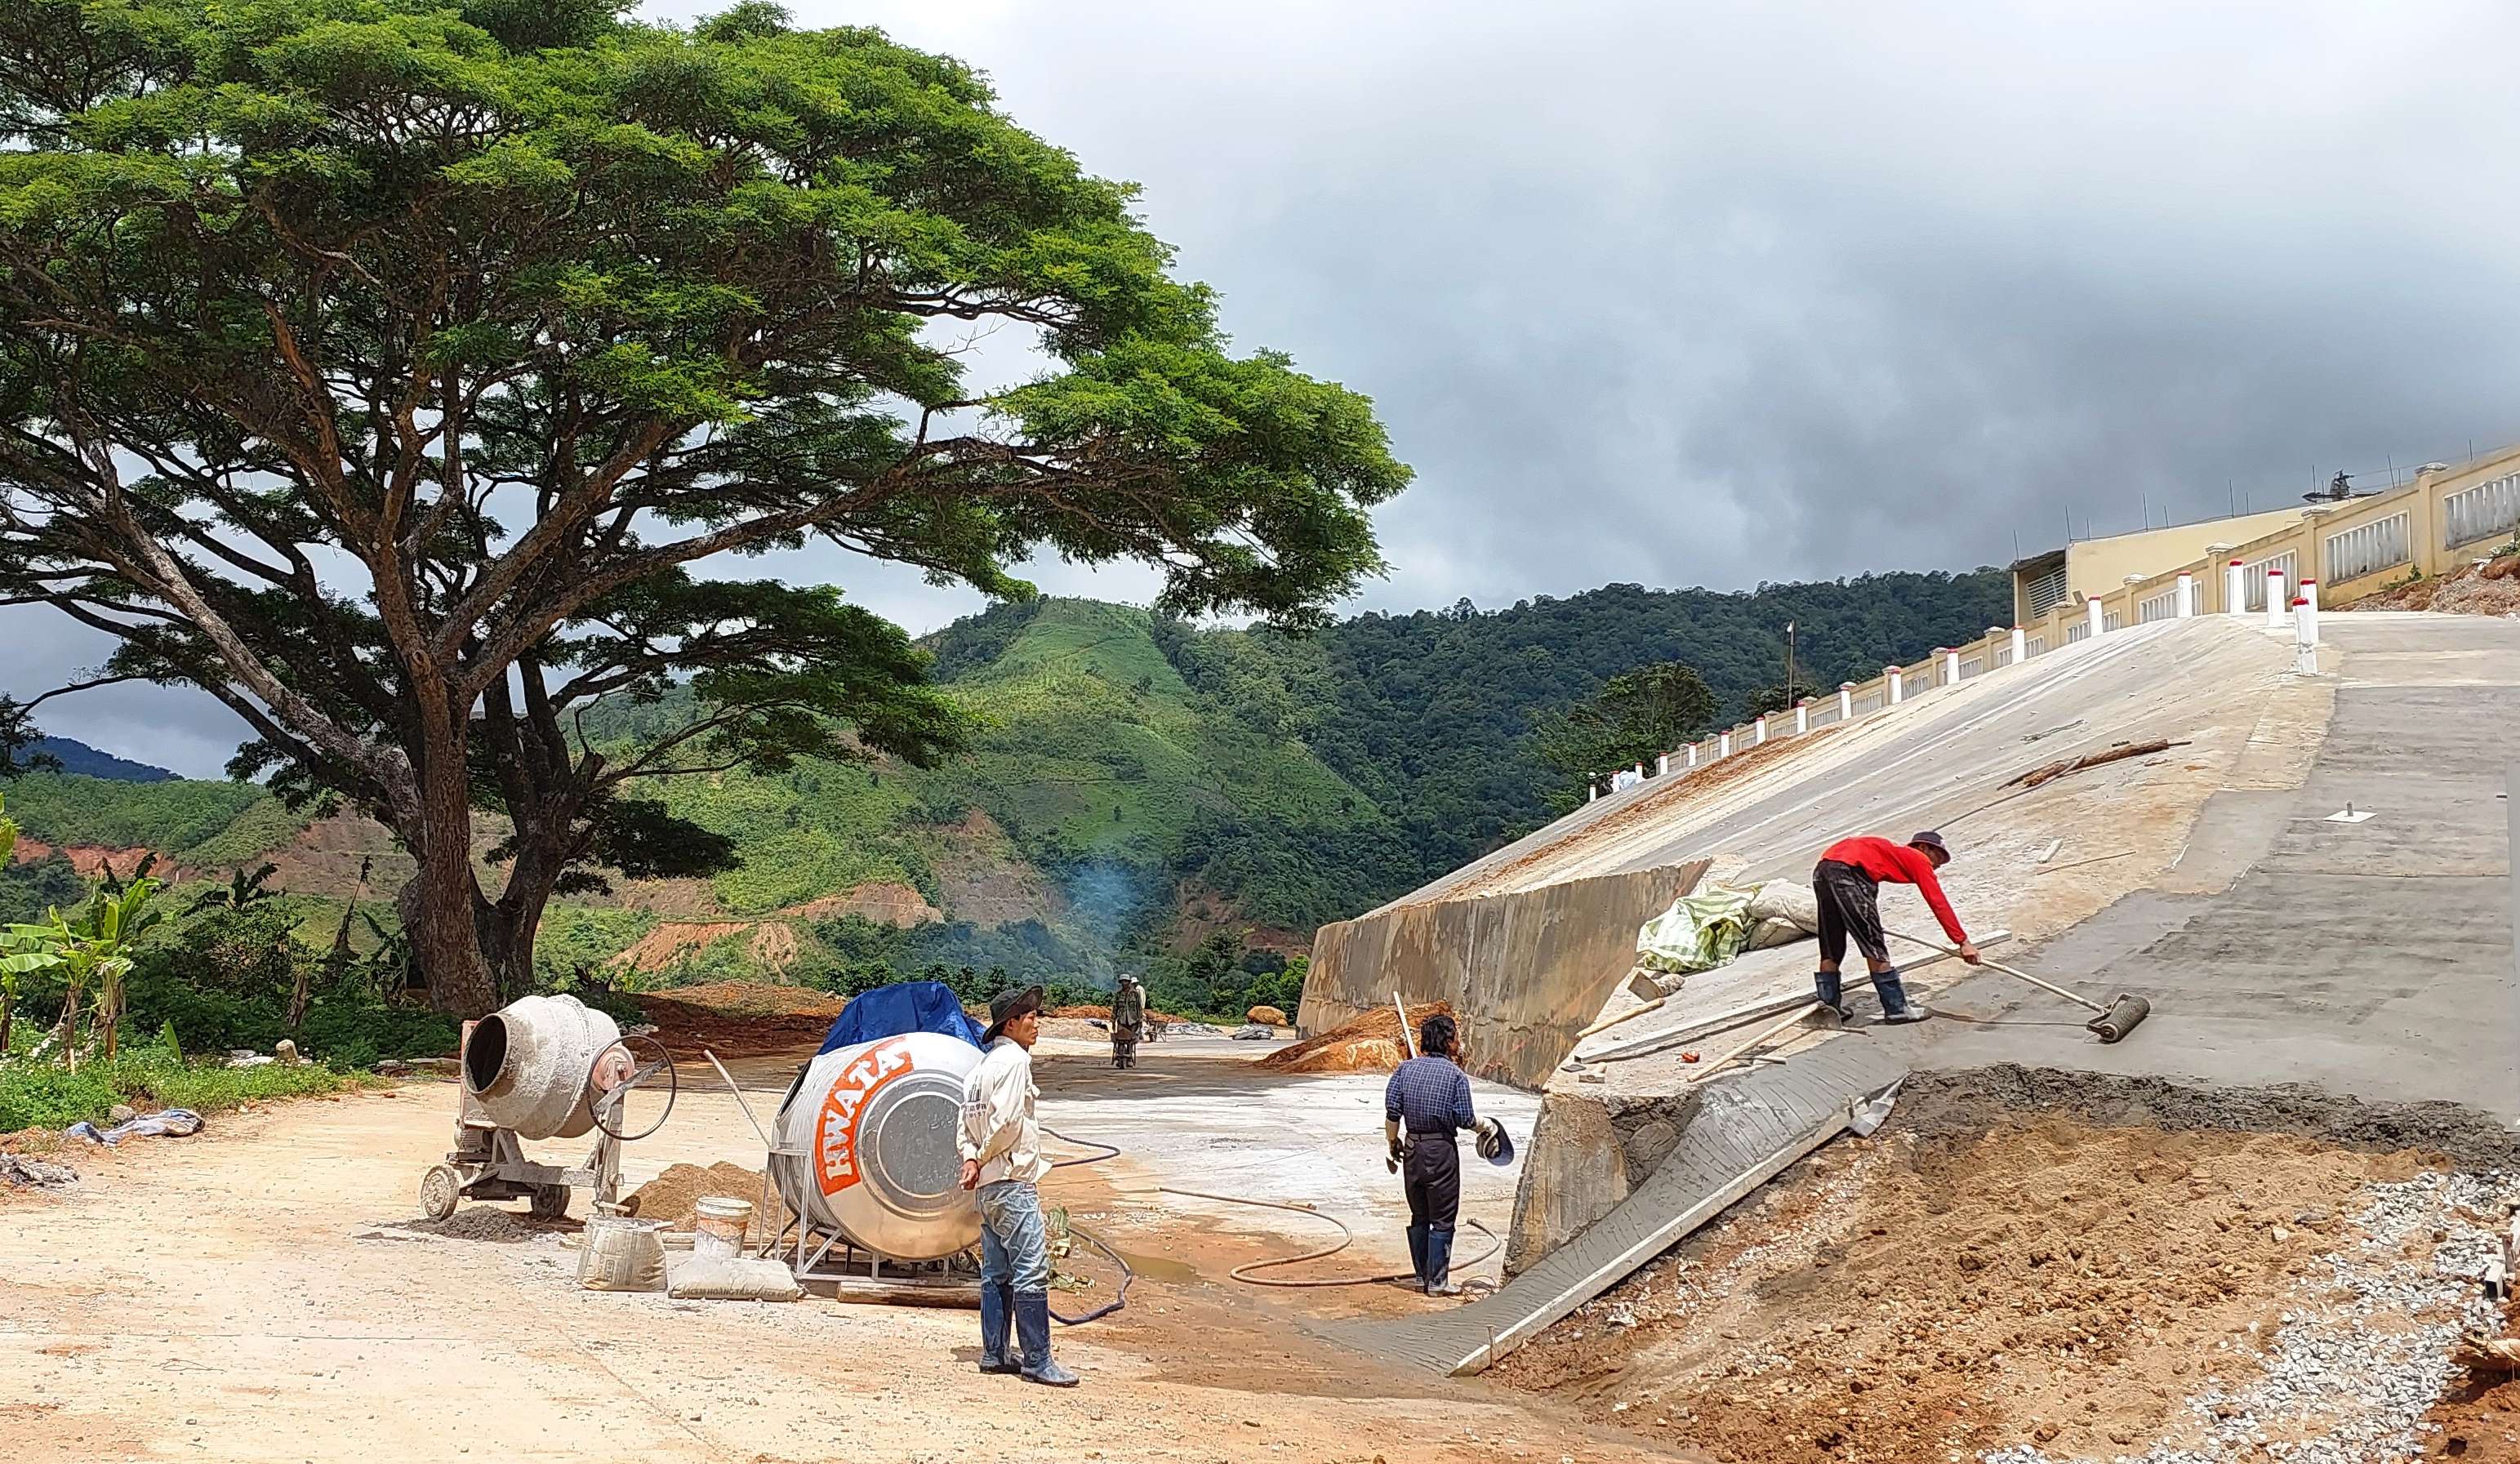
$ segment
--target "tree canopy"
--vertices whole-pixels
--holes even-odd
[[[1542,720],[1533,737],[1538,759],[1570,778],[1594,782],[1633,764],[1653,762],[1658,756],[1701,735],[1710,727],[1717,705],[1714,694],[1694,668],[1681,662],[1661,662],[1612,676],[1598,693]]]
[[[438,1004],[478,1011],[524,968],[544,901],[592,864],[653,874],[724,859],[637,790],[655,776],[876,752],[924,764],[962,745],[965,722],[902,633],[830,589],[729,577],[730,558],[820,541],[1008,597],[1028,593],[1012,569],[1032,554],[1159,566],[1168,613],[1238,611],[1303,626],[1380,566],[1366,512],[1408,481],[1365,397],[1299,374],[1282,354],[1229,352],[1207,288],[1172,278],[1170,252],[1133,212],[1134,196],[1008,119],[976,72],[864,29],[793,30],[776,8],[746,4],[686,29],[638,22],[608,0],[22,0],[0,17],[0,603],[43,603],[121,641],[110,674],[203,687],[251,728],[238,772],[272,770],[292,793],[347,797],[394,830],[421,865],[400,905]],[[597,700],[655,698],[687,681],[709,712],[630,754],[590,746],[575,718]],[[1044,370],[1008,390],[974,391],[964,378],[966,337],[1009,326],[1039,342]],[[476,879],[470,814],[486,805],[515,819],[496,899]]]

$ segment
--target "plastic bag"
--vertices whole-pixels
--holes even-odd
[[[666,1289],[666,1270],[661,1236],[665,1221],[598,1214],[589,1220],[582,1234],[577,1280],[582,1289],[611,1291],[653,1292]]]
[[[1755,892],[1711,882],[1676,899],[1670,908],[1640,928],[1636,965],[1648,971],[1685,973],[1707,970],[1730,962],[1743,948],[1751,929],[1748,909]]]

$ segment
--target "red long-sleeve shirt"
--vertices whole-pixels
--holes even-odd
[[[1877,836],[1864,835],[1842,839],[1825,850],[1822,860],[1839,862],[1861,869],[1878,881],[1914,884],[1953,944],[1965,944],[1968,939],[1938,881],[1930,857],[1918,849]]]

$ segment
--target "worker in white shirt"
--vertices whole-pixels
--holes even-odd
[[[983,1374],[1016,1373],[1029,1381],[1055,1387],[1075,1387],[1080,1379],[1052,1359],[1047,1293],[1050,1271],[1046,1224],[1036,1184],[1052,1166],[1042,1157],[1030,1049],[1038,1039],[1043,991],[1038,986],[998,995],[991,1002],[991,1022],[981,1041],[987,1054],[966,1082],[960,1131],[961,1187],[975,1191],[982,1226],[981,1323]],[[1010,1351],[1010,1321],[1020,1353]]]

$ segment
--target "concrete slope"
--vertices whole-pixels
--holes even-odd
[[[2408,614],[2342,614],[2326,617],[2322,635],[2337,662],[2333,714],[2304,781],[2295,790],[2225,790],[2207,804],[2186,857],[2156,889],[2128,896],[2014,962],[2095,996],[2130,990],[2153,1001],[2153,1016],[2124,1043],[2103,1046],[2075,1030],[2076,1009],[2000,976],[1978,976],[1937,1001],[1996,1020],[1984,1026],[1942,1021],[1895,1039],[1917,1067],[1969,1067],[2002,1061],[2239,1086],[2299,1082],[2371,1100],[2457,1102],[2520,1120],[2520,984],[2514,977],[2507,778],[2520,751],[2520,623],[2487,618]],[[2368,820],[2330,821],[2350,805]]]
[[[1852,1105],[1899,1081],[1906,1073],[1886,1049],[1860,1043],[1837,1043],[1786,1065],[1746,1071],[1707,1085],[1695,1122],[1644,1185],[1575,1238],[1488,1297],[1453,1309],[1383,1322],[1328,1324],[1330,1334],[1372,1353],[1449,1373],[1478,1371],[1611,1285],[1845,1128]]]
[[[2271,686],[2291,664],[2290,647],[2250,620],[2213,617],[2155,623],[2088,641],[1949,687],[1921,690],[1901,705],[1778,747],[1752,776],[1725,781],[1726,764],[1655,780],[1591,805],[1402,899],[1397,905],[1490,894],[1730,852],[1760,865],[1791,863],[1852,827],[1909,830],[1972,808],[2025,767],[2152,732],[2182,734]]]

